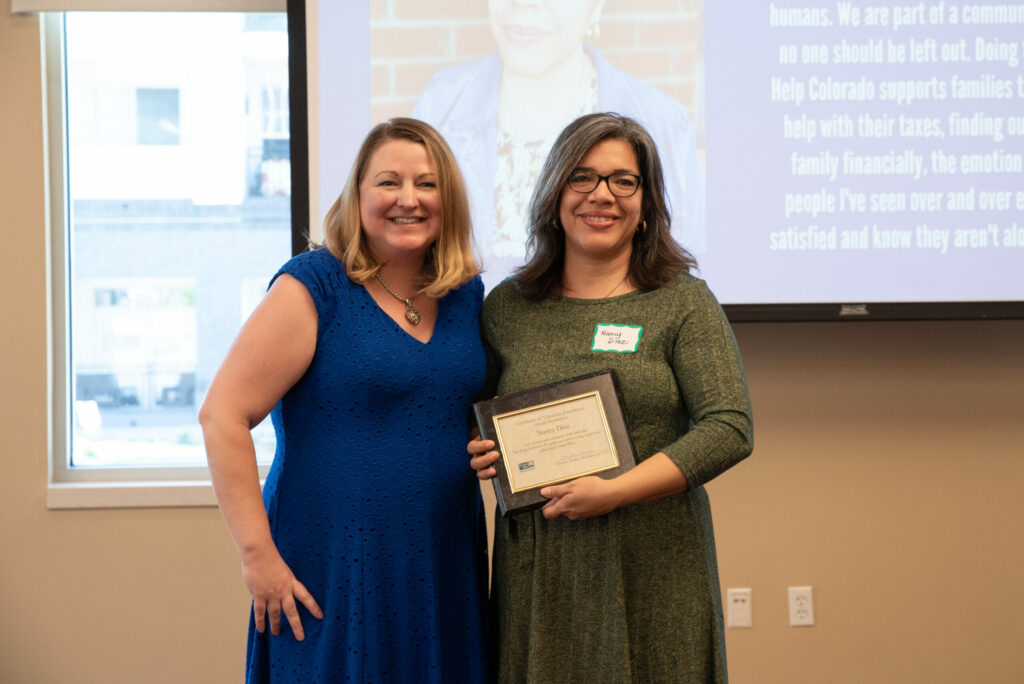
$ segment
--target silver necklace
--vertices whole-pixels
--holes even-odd
[[[628,271],[619,282],[602,298],[607,298],[623,284],[628,276]]]
[[[388,285],[383,279],[378,271],[376,277],[385,290],[394,297],[406,305],[405,318],[413,325],[417,325],[421,320],[421,314],[413,307],[413,298],[406,298],[402,297],[393,290]]]
[[[599,298],[600,299],[609,298],[627,279],[629,275],[627,272],[620,281],[615,284],[612,289],[607,292],[604,296]],[[570,293],[574,291],[567,288],[563,289],[563,296],[573,296]],[[582,297],[587,299],[590,297]]]

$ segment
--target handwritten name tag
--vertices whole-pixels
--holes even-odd
[[[596,326],[591,350],[597,352],[633,353],[637,350],[643,329],[642,326],[620,324],[598,323]]]

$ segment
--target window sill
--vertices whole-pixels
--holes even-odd
[[[184,480],[159,482],[98,482],[76,483],[50,483],[47,490],[47,509],[148,508],[183,507],[211,507],[217,505],[210,480]]]

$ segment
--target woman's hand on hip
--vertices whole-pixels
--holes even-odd
[[[500,458],[500,453],[494,450],[495,444],[492,440],[483,440],[476,438],[467,443],[467,452],[471,455],[470,464],[480,480],[488,480],[496,476],[496,470],[491,466]]]
[[[595,476],[587,476],[562,484],[545,487],[540,490],[541,495],[550,499],[541,510],[546,519],[562,516],[575,520],[585,519],[606,514],[621,506],[621,499],[619,489],[614,480],[608,480]]]
[[[251,559],[243,561],[243,577],[253,599],[253,609],[256,629],[261,633],[265,632],[267,614],[269,617],[271,634],[279,635],[282,612],[288,621],[296,639],[302,641],[305,636],[298,611],[296,599],[303,604],[312,615],[318,619],[323,619],[323,613],[316,601],[302,583],[297,580],[291,570],[277,551],[277,549],[256,555]]]

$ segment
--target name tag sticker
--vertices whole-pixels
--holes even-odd
[[[591,351],[600,352],[634,353],[638,347],[643,328],[642,326],[620,324],[598,323],[595,330]]]

